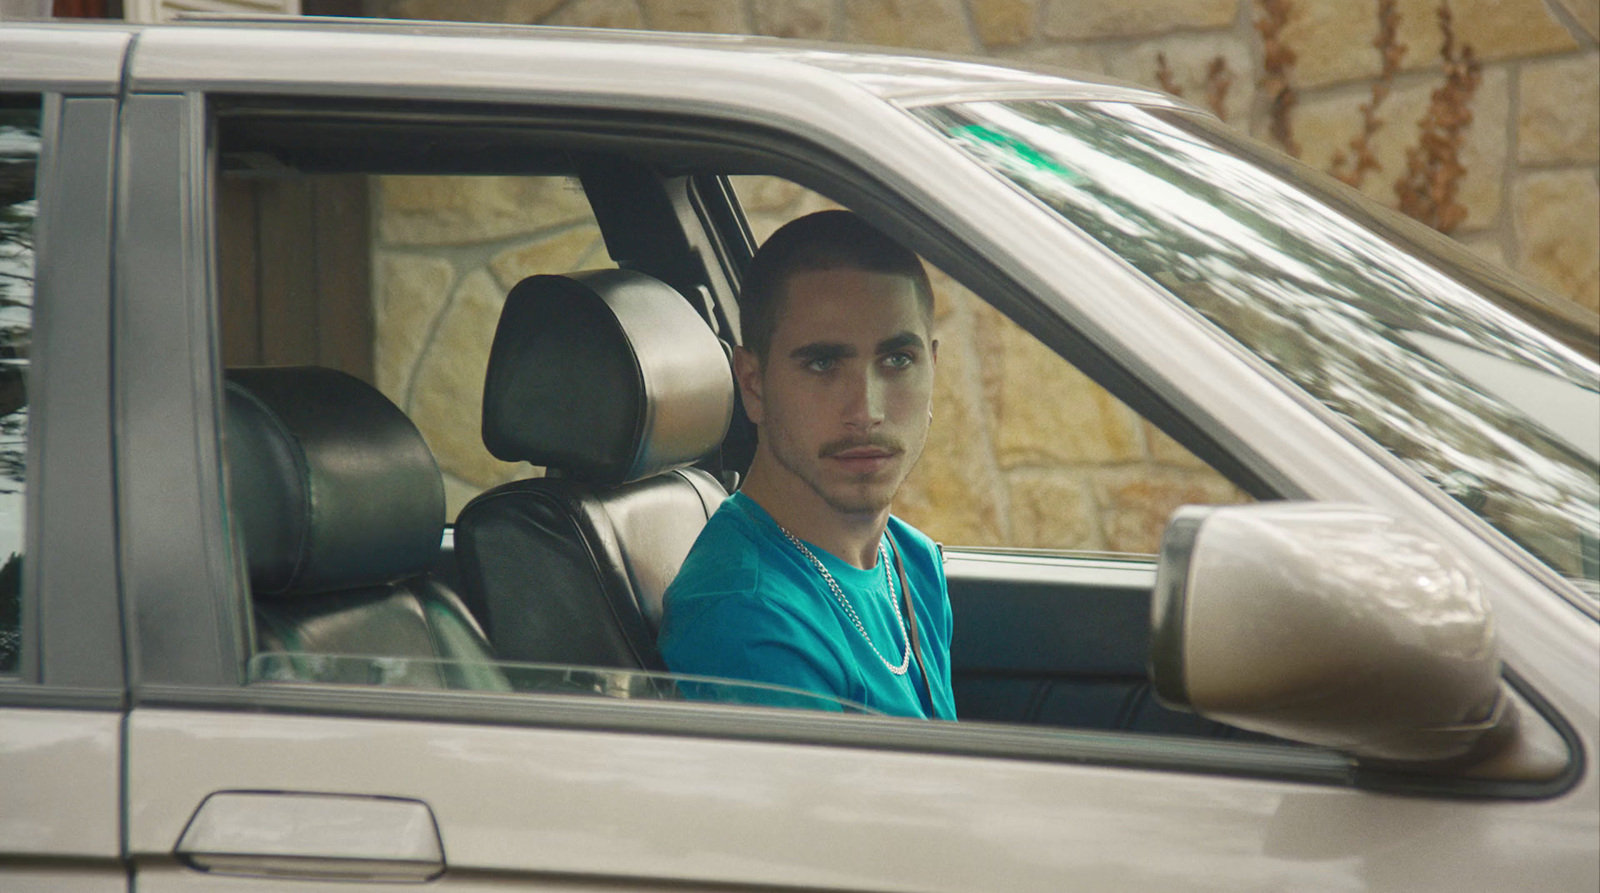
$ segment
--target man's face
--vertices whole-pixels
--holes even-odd
[[[759,426],[761,446],[776,460],[775,472],[803,483],[836,512],[871,515],[884,510],[919,457],[928,432],[936,347],[919,304],[915,281],[905,276],[846,269],[801,272],[789,280],[765,364],[743,350],[736,365],[748,415]]]

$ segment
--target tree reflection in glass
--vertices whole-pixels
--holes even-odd
[[[1573,578],[1595,582],[1600,518],[1600,458],[1579,425],[1551,410],[1553,406],[1600,412],[1600,375],[1592,364],[1472,290],[1381,237],[1299,186],[1232,154],[1186,124],[1182,115],[1123,105],[1017,101],[975,103],[920,109],[917,114],[986,166],[1007,178],[1146,273],[1333,410],[1560,572]],[[1489,369],[1516,369],[1527,384],[1518,395],[1487,386]]]
[[[22,108],[0,106],[0,559],[0,674],[16,671],[20,647],[20,587],[27,422],[26,378],[32,327],[34,270],[33,225],[37,212],[35,181],[40,145],[39,112],[36,104]]]

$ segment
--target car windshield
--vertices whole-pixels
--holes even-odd
[[[915,113],[989,169],[1006,178],[1122,256],[1322,402],[1593,597],[1600,572],[1600,372],[1593,363],[1492,301],[1368,228],[1304,185],[1245,160],[1179,114],[1114,103],[1076,104],[1046,101],[995,101],[920,108]]]

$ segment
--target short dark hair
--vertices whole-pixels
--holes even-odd
[[[758,250],[746,275],[740,301],[743,345],[765,362],[778,321],[789,280],[798,273],[842,269],[901,275],[913,280],[924,319],[932,323],[933,295],[927,272],[916,254],[876,229],[851,211],[827,210],[794,219],[777,230]]]

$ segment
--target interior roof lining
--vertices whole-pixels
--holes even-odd
[[[361,109],[334,106],[320,109],[301,100],[287,106],[274,102],[218,103],[219,154],[225,170],[316,174],[335,173],[469,175],[577,175],[580,156],[619,155],[651,164],[666,175],[768,173],[762,151],[740,148],[738,130],[721,121],[713,124],[727,140],[696,139],[685,132],[707,123],[677,117],[576,115],[570,110],[517,110],[513,115],[492,106],[464,114],[456,103],[446,115],[412,103],[365,103]]]

